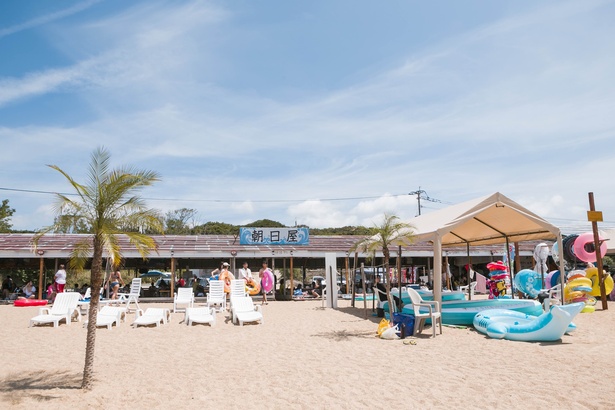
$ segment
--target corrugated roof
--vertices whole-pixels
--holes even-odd
[[[193,235],[189,236],[167,235],[152,235],[158,245],[158,252],[150,255],[151,259],[171,257],[171,252],[177,258],[215,258],[231,256],[234,251],[238,257],[279,257],[290,256],[299,257],[324,257],[325,253],[334,252],[340,257],[344,257],[354,243],[363,238],[362,236],[310,236],[309,245],[286,246],[274,245],[239,245],[239,238],[232,235]],[[90,235],[70,234],[47,234],[40,239],[38,249],[45,252],[43,256],[53,258],[67,258],[75,243],[88,239]],[[36,255],[32,244],[33,234],[0,234],[0,258],[31,257]],[[402,246],[402,255],[412,257],[428,257],[433,255],[433,248],[430,242],[423,242],[410,245]],[[471,247],[471,254],[480,256],[501,255],[504,249],[503,245],[480,245]],[[125,258],[135,258],[140,257],[137,251],[129,242],[127,236],[119,235],[119,242]],[[450,256],[459,256],[467,254],[465,246],[448,248],[444,251]],[[536,242],[521,243],[521,253],[531,254]],[[397,248],[390,248],[395,256]]]

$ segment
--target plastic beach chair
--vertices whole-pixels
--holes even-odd
[[[196,308],[192,307],[188,307],[185,311],[185,316],[184,321],[186,325],[190,326],[194,323],[208,324],[213,327],[216,323],[215,309],[207,307],[200,307]]]
[[[474,298],[475,293],[475,289],[477,285],[477,281],[472,281],[469,286],[467,285],[459,286],[458,290],[464,293],[468,293],[469,291],[470,298]]]
[[[217,307],[218,311],[226,310],[226,295],[224,291],[224,281],[217,280],[213,280],[209,282],[209,291],[207,295],[207,307]]]
[[[96,321],[96,327],[106,327],[109,329],[111,329],[114,323],[119,328],[120,323],[125,317],[125,312],[123,308],[117,307],[107,306],[103,306],[101,310],[97,312]],[[84,323],[84,328],[88,323],[87,319]]]
[[[384,292],[377,288],[378,287],[374,287],[372,288],[374,297],[377,302],[377,304],[378,308],[383,309],[386,302],[386,292]],[[380,295],[384,295],[384,297],[385,301],[381,301],[381,299]],[[393,289],[390,290],[393,292]]]
[[[169,309],[159,308],[146,308],[148,309],[144,312],[140,309],[136,311],[136,319],[132,324],[134,327],[151,325],[155,324],[157,328],[161,324],[167,324],[170,319],[170,313]]]
[[[438,301],[424,301],[416,290],[407,287],[407,292],[411,300],[415,319],[414,330],[413,334],[416,335],[422,332],[424,325],[427,320],[431,320],[431,324],[434,338],[436,335],[436,325],[439,324],[440,334],[442,334],[442,326],[440,305]],[[421,312],[421,307],[428,308],[428,313]]]
[[[57,294],[56,298],[51,308],[47,307],[41,307],[38,315],[30,319],[29,327],[35,324],[53,323],[54,327],[57,327],[60,321],[65,320],[66,324],[70,326],[73,316],[76,316],[79,321],[81,321],[81,315],[77,306],[80,296],[79,292],[66,292]]]
[[[173,310],[174,313],[179,311],[178,304],[186,305],[188,306],[182,310],[186,311],[184,309],[193,307],[194,301],[194,293],[192,288],[178,288],[176,293],[174,297]]]
[[[260,322],[262,325],[264,322],[261,306],[255,306],[251,297],[237,297],[232,299],[231,303],[232,309],[232,317],[233,323],[239,322],[239,326],[243,326],[243,323],[248,322]]]
[[[247,291],[246,290],[246,284],[245,280],[241,279],[234,279],[232,280],[231,281],[230,290],[230,294],[231,308],[232,310],[232,300],[237,297],[247,297],[248,295]]]
[[[131,309],[130,304],[133,303],[135,304],[135,311],[139,310],[138,300],[139,300],[142,283],[141,278],[134,278],[131,283],[130,292],[129,294],[123,293],[118,293],[118,297],[117,302],[126,304],[126,311],[130,313]]]

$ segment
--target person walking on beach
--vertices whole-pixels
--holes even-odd
[[[240,270],[240,274],[244,281],[249,282],[253,280],[252,273],[248,266],[248,262],[244,261],[241,269]]]
[[[263,281],[265,275],[267,270],[271,276],[272,274],[270,270],[269,270],[267,261],[263,261],[262,266],[262,267],[259,271],[259,277],[261,281],[261,288],[263,296],[263,299],[262,304],[268,304],[267,297],[267,292],[264,290]]]
[[[55,279],[56,289],[56,293],[63,293],[64,291],[65,286],[66,282],[67,274],[65,270],[65,265],[61,264],[58,271],[56,273],[54,277]]]
[[[120,282],[123,287],[125,284],[121,276],[120,269],[116,270],[112,273],[111,274],[109,278],[109,291],[111,291],[112,292],[111,299],[117,299],[120,286]]]

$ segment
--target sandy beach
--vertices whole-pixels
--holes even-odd
[[[610,310],[578,315],[578,331],[556,343],[528,343],[489,339],[471,329],[444,328],[443,335],[429,339],[430,332],[416,338],[416,346],[375,338],[378,318],[363,319],[363,310],[350,307],[349,301],[340,301],[339,310],[321,309],[321,301],[271,302],[264,309],[266,324],[239,327],[225,320],[225,314],[219,313],[217,327],[199,326],[188,327],[181,323],[184,315],[176,312],[168,326],[132,329],[133,314],[118,328],[98,330],[95,368],[97,381],[93,390],[84,393],[79,388],[84,356],[86,330],[76,321],[70,326],[28,328],[29,319],[38,313],[35,307],[0,306],[1,344],[4,358],[0,371],[0,403],[3,408],[29,408],[42,405],[46,408],[104,409],[191,408],[459,408],[518,408],[601,409],[612,408],[611,360],[615,345],[615,305],[611,304]],[[143,304],[171,308],[171,304]]]

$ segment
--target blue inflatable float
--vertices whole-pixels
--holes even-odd
[[[473,324],[476,330],[492,338],[519,341],[557,341],[566,333],[577,328],[572,323],[573,318],[586,306],[583,302],[560,306],[554,306],[548,311],[537,317],[503,309],[486,310],[477,314],[473,320]]]

